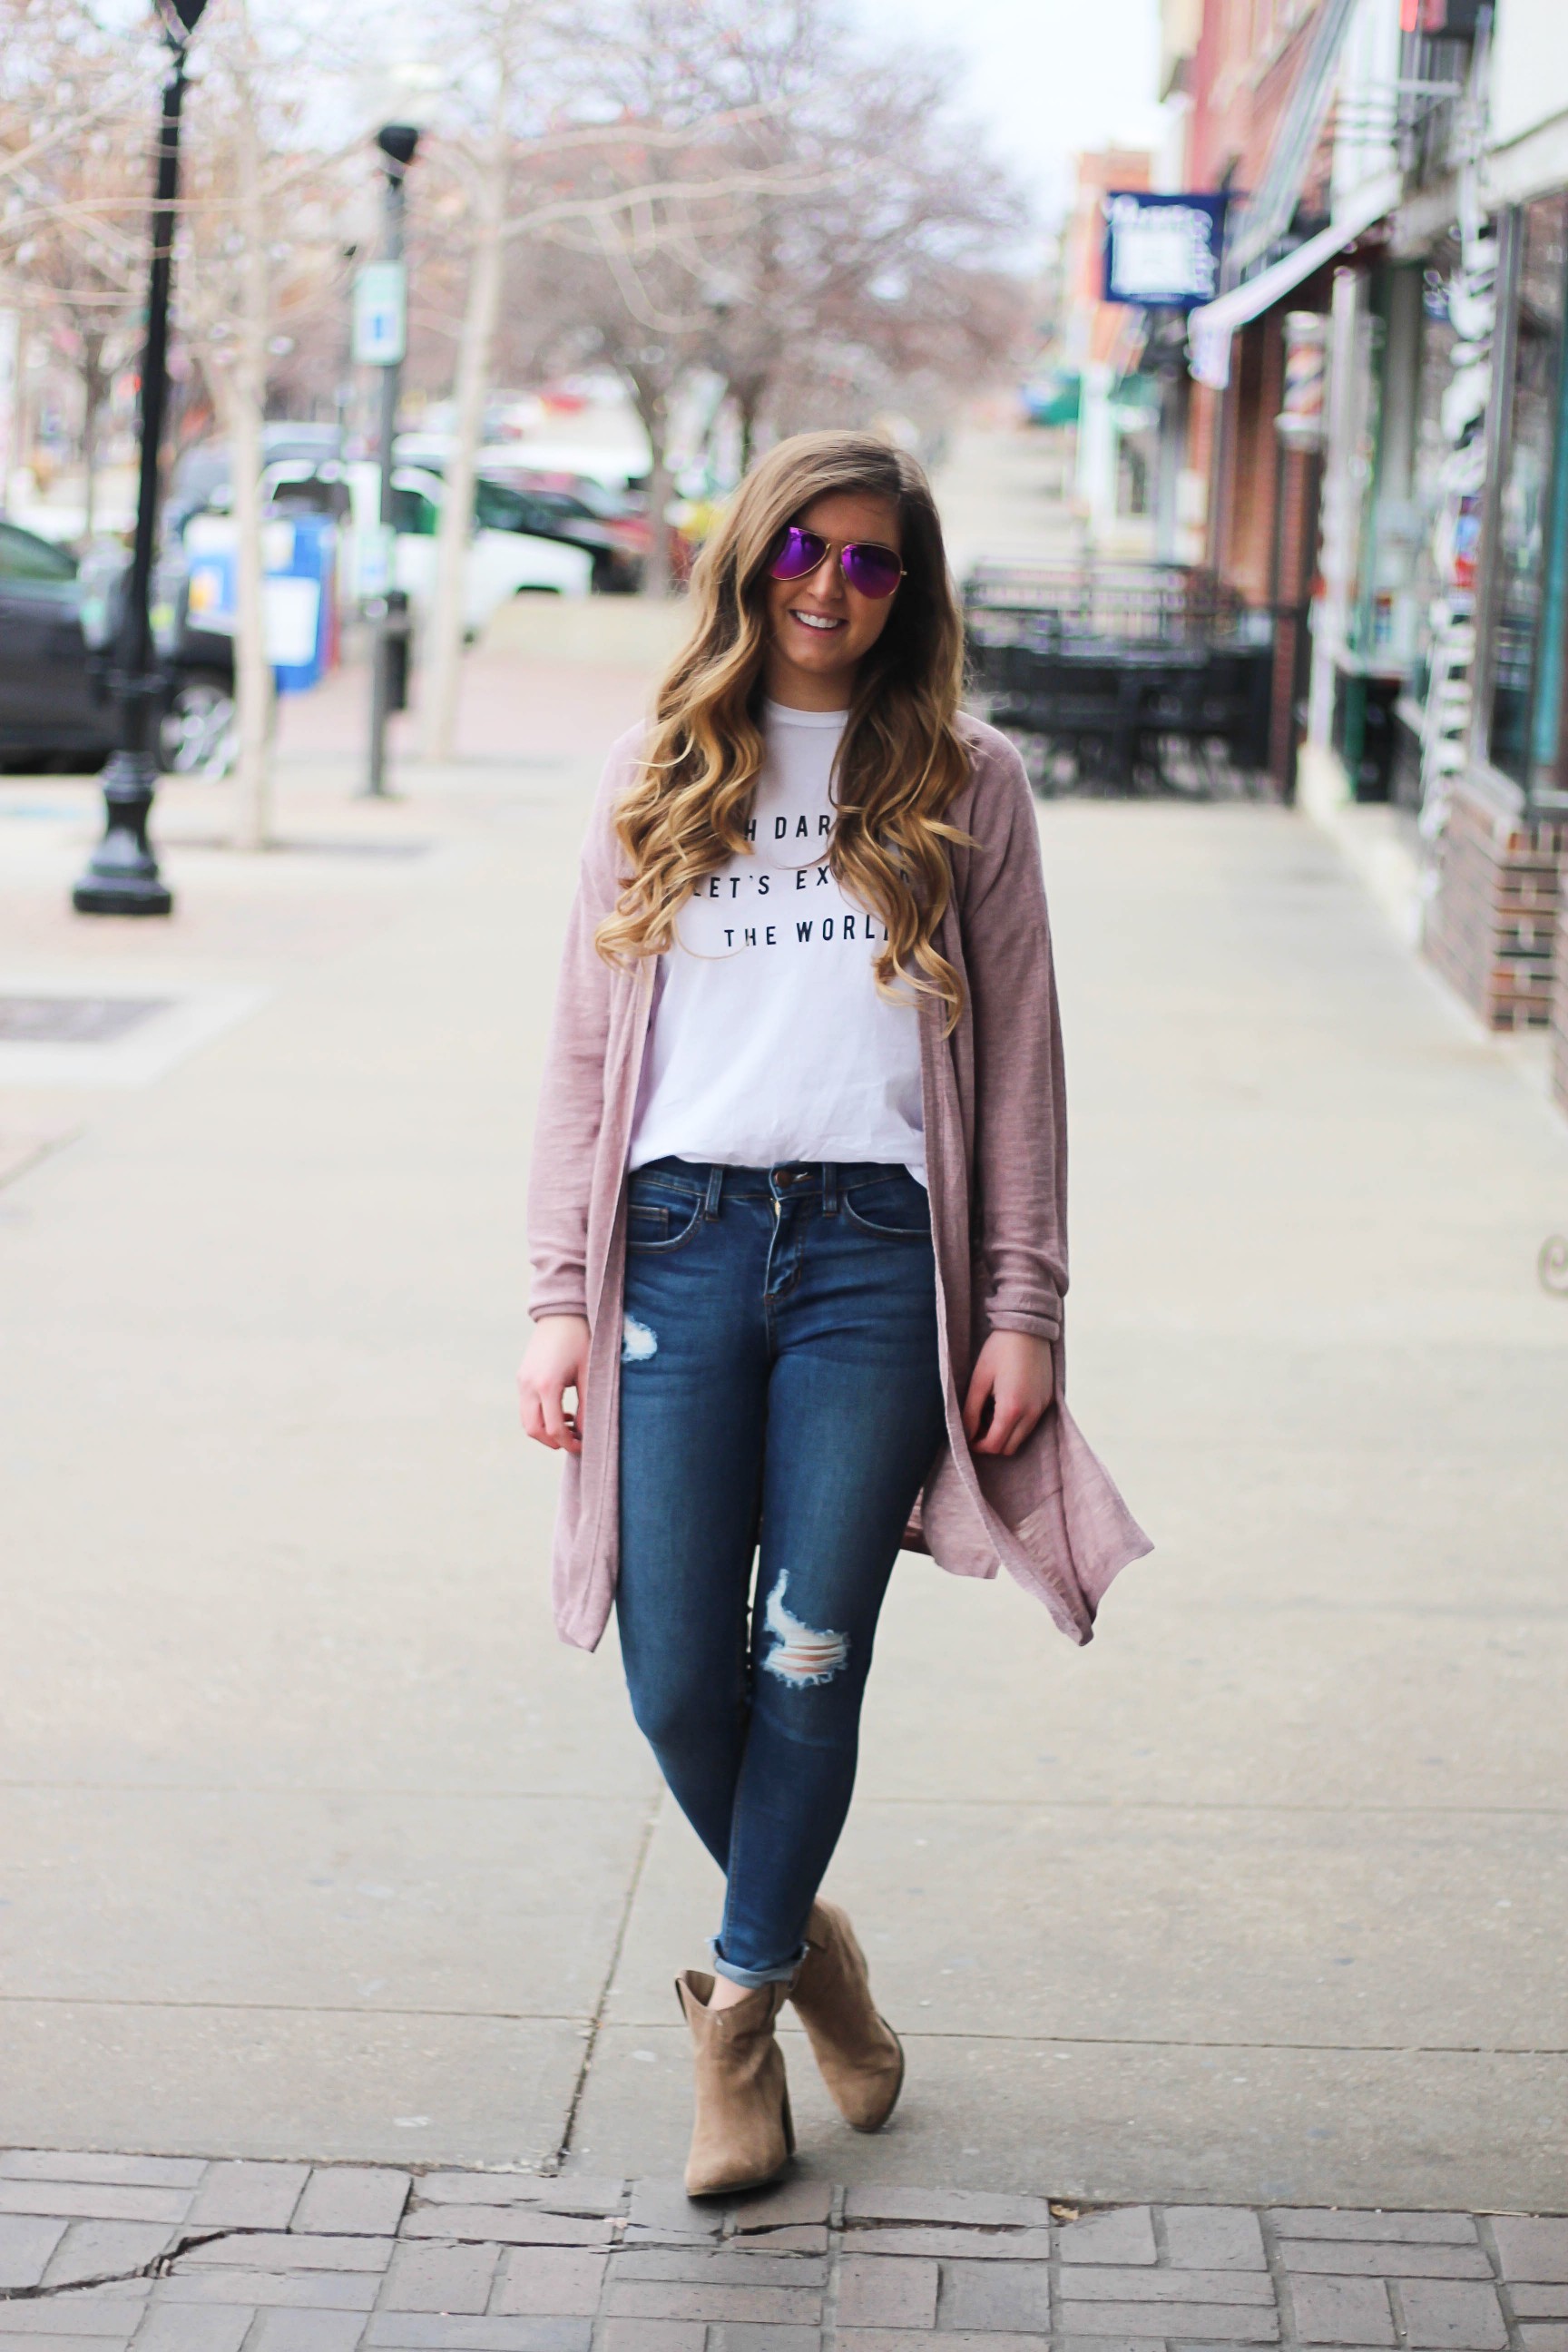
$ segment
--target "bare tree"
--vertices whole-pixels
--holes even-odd
[[[300,232],[310,199],[332,174],[335,160],[314,150],[304,134],[299,67],[304,38],[279,11],[269,11],[264,43],[246,0],[215,0],[204,17],[185,116],[175,296],[177,320],[190,360],[209,389],[230,448],[237,542],[236,685],[237,700],[239,840],[258,848],[269,832],[271,671],[267,646],[261,505],[262,425],[279,319],[316,299],[333,257],[329,235],[315,242]],[[153,93],[167,57],[144,30],[109,35],[78,0],[1,0],[8,38],[0,48],[0,185],[16,193],[0,212],[0,259],[8,255],[36,311],[52,304],[55,320],[74,320],[87,386],[85,440],[90,470],[98,389],[115,330],[129,335],[146,277],[146,142]],[[310,27],[311,53],[321,61],[321,31]]]
[[[201,320],[205,365],[229,446],[237,565],[236,671],[237,845],[255,851],[266,846],[271,829],[273,677],[268,656],[261,498],[262,441],[272,299],[261,125],[263,69],[246,0],[222,0],[223,15],[210,26],[204,87],[208,217],[194,216],[196,277],[183,309],[192,326]],[[229,167],[214,183],[214,164],[220,154]]]
[[[987,155],[984,139],[952,110],[952,60],[905,43],[895,55],[867,52],[822,0],[783,0],[771,10],[743,10],[735,37],[722,50],[725,83],[743,89],[757,111],[737,139],[753,154],[760,145],[803,173],[803,192],[760,195],[743,210],[726,260],[733,291],[714,327],[710,362],[730,385],[747,463],[761,430],[863,418],[883,405],[938,412],[988,376],[1014,347],[1024,317],[1025,286],[995,266],[998,250],[1018,241],[1028,222],[1020,194]],[[808,175],[835,159],[839,166],[832,187],[818,193]]]
[[[727,174],[713,169],[713,158],[648,149],[633,132],[615,147],[600,150],[582,173],[574,210],[567,207],[542,231],[532,273],[540,296],[561,318],[557,349],[579,365],[608,365],[625,383],[649,445],[649,551],[644,591],[656,598],[667,594],[671,582],[668,515],[672,491],[669,444],[674,404],[680,387],[704,356],[714,321],[711,299],[723,226],[733,218],[734,193]],[[700,185],[713,189],[712,196],[690,194]]]
[[[321,306],[338,288],[340,253],[331,230],[340,206],[321,200],[342,175],[342,157],[321,154],[303,135],[299,69],[307,33],[277,12],[269,13],[265,43],[247,0],[216,0],[204,18],[199,103],[192,111],[177,299],[185,342],[206,383],[229,448],[236,549],[237,840],[243,848],[261,849],[271,836],[273,675],[268,643],[262,502],[263,427],[271,363],[290,341],[282,323]],[[319,56],[319,29],[311,26],[308,39]]]
[[[780,174],[741,160],[721,142],[728,116],[698,128],[563,122],[520,138],[511,120],[525,50],[531,71],[561,29],[532,0],[491,0],[483,30],[489,102],[480,141],[457,151],[470,228],[466,305],[458,338],[452,435],[438,538],[436,592],[427,625],[426,757],[449,758],[454,739],[463,622],[462,570],[471,524],[479,439],[489,385],[508,250],[527,243],[536,249],[536,273],[552,273],[570,306],[572,333],[582,354],[615,364],[631,391],[652,450],[650,593],[663,594],[668,583],[669,417],[676,389],[701,353],[712,310],[703,296],[716,238],[759,184],[774,185]],[[591,257],[591,269],[560,272],[563,249]]]
[[[645,584],[647,593],[662,597],[669,586],[670,437],[678,396],[695,372],[710,363],[716,321],[721,317],[734,280],[728,260],[749,206],[771,194],[821,193],[841,177],[836,167],[747,154],[732,142],[740,120],[734,110],[710,110],[688,123],[659,122],[650,112],[666,97],[656,73],[640,97],[650,115],[628,116],[564,157],[558,149],[545,157],[551,191],[538,186],[531,209],[513,220],[508,234],[534,241],[525,284],[535,316],[554,321],[542,339],[560,362],[612,368],[626,387],[649,443],[650,555]]]
[[[478,456],[489,392],[504,274],[506,230],[516,136],[514,103],[526,46],[540,26],[540,11],[532,0],[489,0],[479,21],[479,79],[489,84],[474,140],[451,142],[453,160],[462,179],[469,223],[467,299],[458,340],[453,404],[453,435],[438,527],[435,587],[427,629],[423,750],[426,759],[449,760],[454,748],[465,613],[464,575],[474,509]]]
[[[46,7],[37,0],[0,0],[0,286],[35,334],[41,332],[75,375],[80,400],[79,442],[84,478],[84,539],[96,528],[100,422],[110,383],[132,351],[144,269],[145,123],[153,77],[74,0]]]
[[[668,588],[673,420],[692,383],[706,371],[733,408],[745,457],[760,438],[811,422],[859,420],[892,407],[927,423],[1009,351],[1019,297],[993,257],[1023,221],[1017,196],[945,106],[946,66],[904,43],[896,58],[868,54],[828,0],[466,0],[442,21],[444,107],[423,149],[415,221],[424,279],[414,373],[453,383],[453,426],[426,644],[426,754],[446,757],[453,742],[476,466],[499,336],[532,368],[605,365],[618,373],[650,446],[651,593]],[[303,61],[321,74],[322,22],[290,23],[287,2],[253,16],[247,0],[214,0],[204,20],[190,125],[178,300],[184,338],[231,446],[239,551],[237,667],[242,838],[258,845],[268,835],[270,671],[266,656],[259,499],[261,423],[283,346],[310,328],[341,350],[344,156],[322,153]],[[73,64],[73,103],[125,151],[125,108],[143,108],[154,79],[145,40],[110,39],[82,15],[89,0],[0,0],[0,26],[26,36],[0,52],[0,187],[10,160],[35,236],[30,276],[60,290],[67,278],[40,278],[37,236],[69,237],[87,310],[123,317],[144,260],[143,192],[69,184],[62,140],[36,134],[41,99]],[[89,319],[77,329],[84,371],[101,373],[110,340]],[[343,16],[330,38],[375,37],[376,26]],[[0,270],[21,249],[0,208]]]
[[[830,421],[858,422],[891,405],[929,424],[1013,353],[1025,318],[1025,284],[996,266],[997,251],[1018,242],[1028,223],[1024,203],[973,129],[951,111],[952,60],[904,43],[895,57],[867,51],[827,0],[626,0],[609,9],[588,69],[599,102],[619,111],[624,141],[584,167],[602,193],[647,181],[653,192],[590,217],[561,219],[549,235],[574,264],[563,273],[553,250],[535,263],[531,293],[559,316],[558,350],[614,367],[626,385],[649,437],[656,531],[668,494],[668,420],[679,392],[699,368],[716,372],[733,404],[745,463],[761,434]],[[723,197],[706,205],[672,191],[697,185]],[[661,144],[638,149],[657,122]]]

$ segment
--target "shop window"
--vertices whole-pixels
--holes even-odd
[[[1537,200],[1522,208],[1516,309],[1516,341],[1499,501],[1489,737],[1490,761],[1527,792],[1568,790],[1568,729],[1564,726],[1563,636],[1568,612],[1568,437],[1563,411],[1568,375],[1563,364],[1565,299],[1568,289],[1568,194]]]
[[[1458,242],[1450,236],[1437,240],[1422,271],[1420,341],[1412,473],[1416,542],[1412,566],[1412,696],[1417,706],[1425,703],[1429,686],[1430,616],[1433,601],[1439,598],[1462,604],[1467,613],[1474,584],[1473,547],[1463,547],[1441,529],[1449,507],[1448,476],[1454,445],[1443,423],[1443,399],[1452,380],[1457,337],[1449,313],[1449,287],[1462,267]]]

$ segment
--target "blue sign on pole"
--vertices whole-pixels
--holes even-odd
[[[1109,302],[1144,308],[1189,310],[1211,300],[1218,290],[1226,196],[1214,194],[1156,194],[1144,191],[1109,192],[1104,199],[1105,225],[1103,299]]]

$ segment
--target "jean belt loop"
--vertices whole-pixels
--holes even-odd
[[[704,1219],[712,1220],[719,1215],[723,1179],[722,1164],[714,1163],[710,1166],[706,1191],[700,1214]]]
[[[822,1170],[823,1201],[824,1215],[834,1216],[837,1211],[838,1193],[837,1185],[838,1171],[836,1163],[823,1163]]]

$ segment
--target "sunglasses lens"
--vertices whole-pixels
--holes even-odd
[[[782,545],[770,568],[772,577],[783,581],[794,581],[807,576],[819,567],[826,551],[826,541],[816,533],[791,525],[785,531]]]
[[[892,595],[902,575],[900,559],[892,550],[876,543],[851,543],[844,549],[843,564],[846,578],[858,592],[869,598],[879,600]]]

